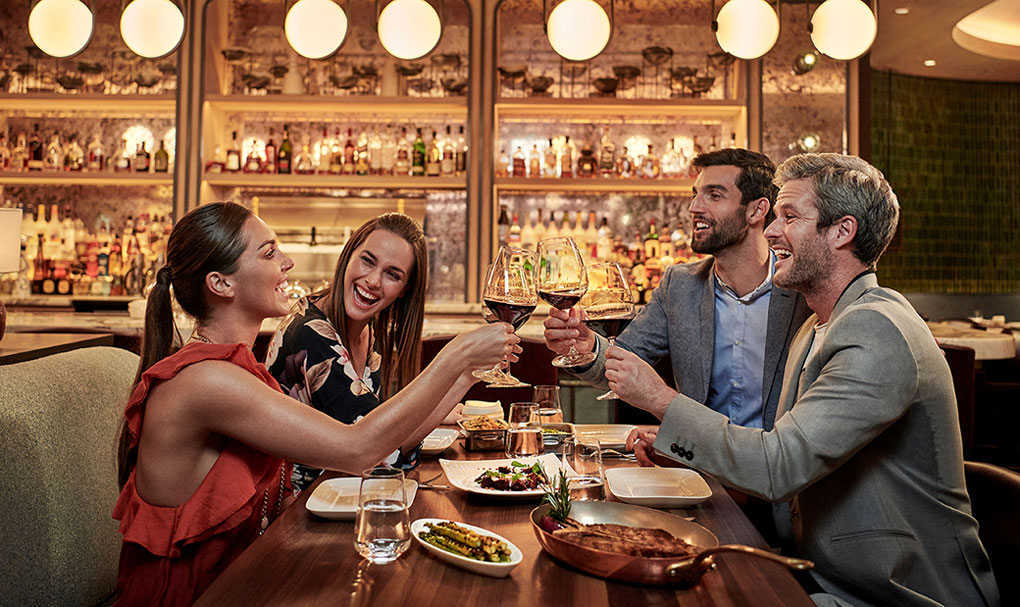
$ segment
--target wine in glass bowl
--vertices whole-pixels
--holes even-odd
[[[629,283],[621,267],[616,263],[592,265],[588,268],[589,288],[580,302],[580,306],[584,313],[584,323],[592,330],[608,339],[610,347],[615,346],[616,337],[626,328],[634,317],[636,311]],[[596,398],[599,400],[615,399],[619,397],[612,390]]]
[[[626,305],[605,304],[586,309],[587,318],[583,321],[592,330],[606,338],[615,338],[628,326],[633,317],[633,307],[628,308]]]
[[[483,293],[483,318],[489,322],[507,322],[517,331],[531,316],[539,301],[534,278],[535,257],[533,252],[522,249],[503,246],[499,250],[488,270]],[[519,380],[501,369],[501,364],[492,369],[473,372],[474,376],[489,382],[488,387],[529,387],[530,385]],[[504,361],[504,365],[508,368],[510,363]]]
[[[492,299],[487,297],[483,299],[485,305],[492,313],[496,321],[502,322],[506,322],[512,325],[515,331],[525,324],[535,310],[537,303],[532,303],[526,300],[520,301],[507,301]]]
[[[583,258],[573,238],[569,237],[557,237],[541,240],[538,245],[538,268],[536,280],[539,296],[550,305],[561,310],[568,310],[579,303],[588,288],[588,280]],[[572,344],[568,352],[553,359],[552,364],[558,367],[573,367],[591,363],[596,358],[594,353],[581,353]]]

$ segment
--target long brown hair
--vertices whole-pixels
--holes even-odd
[[[326,314],[344,344],[348,343],[346,310],[344,303],[344,276],[354,252],[375,230],[386,230],[402,238],[413,248],[415,261],[403,293],[388,307],[379,312],[371,325],[375,342],[372,347],[381,354],[381,400],[385,400],[412,380],[420,372],[421,358],[421,340],[428,269],[425,235],[421,227],[412,217],[399,213],[386,213],[368,221],[358,228],[347,241],[339,257],[331,286],[323,295],[330,304]]]
[[[254,215],[246,207],[230,202],[220,202],[201,206],[187,213],[173,229],[167,243],[165,265],[157,272],[156,281],[147,299],[140,361],[135,380],[136,386],[145,371],[173,352],[175,328],[171,303],[172,297],[176,299],[183,310],[200,322],[207,317],[209,311],[204,279],[211,272],[231,274],[238,270],[238,260],[249,244],[242,232],[245,222]],[[131,437],[125,419],[122,423],[119,440],[118,459],[119,481],[122,488],[136,461],[136,449],[130,448]]]

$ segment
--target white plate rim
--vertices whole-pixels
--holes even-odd
[[[459,429],[445,428],[436,428],[423,439],[421,454],[426,455],[438,455],[450,447],[461,435]],[[435,437],[441,438],[442,447],[427,448],[425,444],[429,439]]]
[[[447,478],[453,486],[464,491],[481,495],[509,498],[530,498],[544,496],[544,490],[538,489],[523,491],[503,491],[479,487],[473,484],[473,477],[465,483],[458,474],[450,474],[460,472],[465,469],[470,469],[475,472],[474,476],[480,475],[481,470],[507,465],[514,461],[519,461],[523,463],[536,460],[541,461],[546,473],[554,476],[562,467],[556,454],[547,453],[540,456],[531,456],[515,458],[507,458],[495,460],[454,460],[440,459],[439,462]]]
[[[658,505],[662,507],[693,505],[707,500],[712,494],[711,488],[700,473],[695,470],[683,468],[644,468],[627,467],[623,468],[614,468],[606,470],[606,481],[610,492],[618,499],[626,503],[641,505]],[[693,495],[672,496],[652,495],[636,495],[630,491],[629,483],[623,477],[633,477],[646,476],[660,480],[669,476],[688,477],[691,481],[703,486],[706,492]],[[626,488],[627,492],[622,491]]]
[[[474,572],[486,574],[482,571],[491,569],[500,576],[504,576],[523,561],[523,553],[515,544],[504,537],[486,529],[462,522],[441,518],[421,518],[411,522],[411,533],[414,538],[421,546],[441,559]],[[505,542],[511,552],[511,561],[504,563],[481,561],[458,555],[428,543],[419,537],[419,532],[424,531],[426,523],[438,523],[441,522],[451,522],[480,534]]]
[[[308,511],[322,518],[338,520],[354,520],[357,512],[357,505],[352,508],[346,507],[333,507],[326,500],[316,497],[315,493],[322,487],[328,485],[338,485],[345,489],[355,488],[356,493],[360,488],[361,477],[337,477],[331,479],[327,479],[318,485],[305,502],[305,506]],[[413,503],[417,493],[418,483],[413,479],[405,478],[405,491],[408,502],[408,509]]]

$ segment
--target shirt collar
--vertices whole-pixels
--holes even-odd
[[[728,294],[741,303],[751,303],[766,293],[770,292],[775,269],[776,257],[773,251],[769,250],[770,257],[768,274],[762,283],[751,292],[742,297],[738,296],[734,290],[718,275],[717,268],[713,268],[713,272],[715,277],[717,288]]]

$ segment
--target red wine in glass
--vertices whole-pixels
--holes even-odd
[[[495,316],[494,322],[506,322],[512,325],[515,331],[526,323],[536,308],[536,304],[500,301],[488,298],[483,298],[484,303]]]
[[[581,294],[576,292],[576,290],[539,290],[538,293],[541,298],[550,305],[561,310],[568,310],[579,302],[581,298]]]
[[[630,323],[633,317],[607,317],[593,318],[589,316],[584,322],[592,330],[606,338],[616,338]]]

